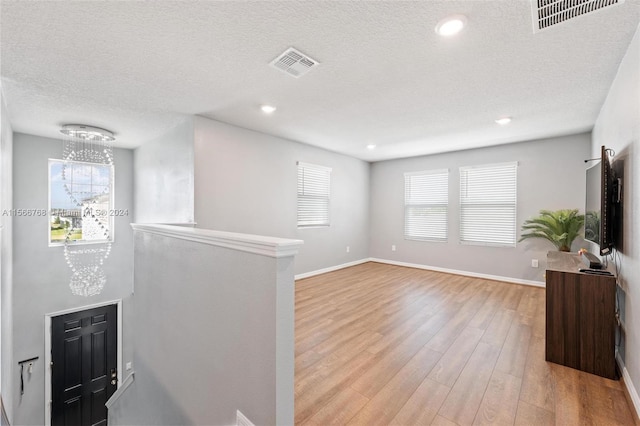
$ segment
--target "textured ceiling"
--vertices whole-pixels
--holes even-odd
[[[2,88],[13,130],[56,138],[63,123],[83,123],[113,130],[119,146],[136,147],[176,125],[187,115],[196,114],[372,161],[462,149],[586,131],[591,129],[640,19],[640,1],[632,0],[533,34],[530,1],[422,1],[418,2],[290,1],[228,2],[200,1],[84,2],[68,1],[2,1],[0,11]],[[269,62],[292,45],[321,63],[299,80],[268,66]],[[466,14],[468,27],[453,39],[440,38],[433,30],[439,20],[450,14]],[[258,107],[265,102],[279,108],[273,115],[264,115]],[[493,120],[504,115],[513,116],[513,123],[500,128]],[[366,144],[377,144],[377,150],[366,150]]]

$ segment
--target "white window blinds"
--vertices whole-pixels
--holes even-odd
[[[404,231],[406,239],[432,241],[447,241],[448,187],[448,168],[430,171],[405,173],[405,227]]]
[[[517,190],[517,162],[506,163],[465,167],[460,167],[460,241],[463,243],[489,245],[516,246],[516,212]]]
[[[297,163],[298,169],[297,226],[302,227],[329,226],[330,222],[329,213],[330,189],[330,177],[332,169],[327,167],[300,162]]]

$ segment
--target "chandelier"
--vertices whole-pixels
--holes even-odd
[[[86,125],[69,124],[63,126],[60,131],[63,135],[63,163],[61,177],[66,192],[73,207],[74,225],[67,228],[64,240],[64,259],[73,273],[69,285],[73,294],[87,297],[100,294],[106,283],[106,276],[103,266],[111,251],[112,232],[110,215],[113,183],[113,150],[112,143],[115,139],[111,131]]]

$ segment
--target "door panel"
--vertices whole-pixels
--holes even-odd
[[[64,386],[66,390],[70,390],[76,386],[81,386],[82,376],[81,372],[82,358],[81,359],[82,351],[81,344],[83,340],[79,337],[71,337],[73,338],[65,339],[62,343],[64,346],[64,370],[66,373],[64,376]]]
[[[117,388],[117,384],[112,384],[112,375],[116,375],[117,361],[117,304],[78,312],[52,317],[52,425],[107,425],[107,411],[104,404]]]
[[[82,426],[82,410],[81,397],[79,396],[64,402],[64,424],[69,425],[75,425]]]
[[[105,389],[101,389],[93,392],[91,396],[91,425],[101,425],[106,424],[106,410],[105,403],[107,402],[106,391]]]

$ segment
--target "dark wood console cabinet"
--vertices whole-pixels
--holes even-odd
[[[616,281],[615,276],[595,275],[579,272],[579,268],[584,268],[579,255],[575,253],[549,252],[547,256],[546,285],[546,343],[545,350],[546,360],[611,379],[616,379],[615,346],[615,317]]]

